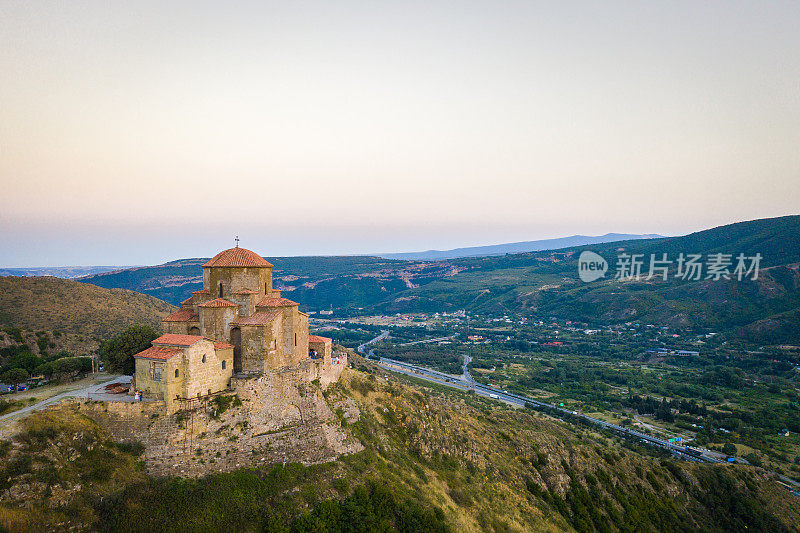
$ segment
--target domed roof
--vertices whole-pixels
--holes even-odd
[[[204,267],[272,267],[273,265],[254,252],[243,248],[237,247],[225,250],[219,253],[202,266]]]

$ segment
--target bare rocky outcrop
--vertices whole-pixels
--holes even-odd
[[[348,434],[326,400],[319,385],[309,382],[301,369],[285,369],[250,378],[233,378],[230,390],[202,398],[169,415],[163,402],[122,403],[82,402],[77,404],[78,410],[108,430],[116,441],[140,442],[145,445],[144,457],[147,471],[150,475],[192,477],[281,462],[321,463],[334,460],[341,455],[360,451],[364,446]],[[348,412],[347,419],[357,417],[358,413]]]

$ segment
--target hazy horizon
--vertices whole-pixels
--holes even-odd
[[[467,2],[455,6],[442,3],[400,4],[313,1],[287,4],[248,2],[235,5],[140,2],[134,4],[5,2],[0,7],[0,184],[0,267],[157,264],[183,257],[205,257],[232,245],[237,234],[243,246],[268,256],[394,253],[611,233],[679,235],[735,222],[797,213],[800,195],[800,11],[794,2],[553,4]]]
[[[272,254],[260,254],[266,257],[294,257],[317,256],[373,256],[434,251],[448,251],[457,249],[488,246],[543,240],[554,240],[572,237],[602,237],[612,234],[624,234],[620,232],[612,232],[601,235],[566,235],[558,237],[549,237],[542,239],[534,239],[523,241],[496,243],[484,243],[473,245],[433,249],[424,249],[392,251],[316,254],[300,254],[289,256],[283,256]],[[145,266],[152,266],[176,260],[211,257],[222,250],[233,246],[226,246],[227,247],[204,254],[190,256],[176,257],[156,263],[116,264],[64,264],[42,265],[28,265],[18,266],[0,265],[0,269],[4,268],[9,269],[63,268],[84,267],[112,267],[133,268]],[[650,238],[669,237],[664,234]],[[234,240],[233,247],[237,245]]]

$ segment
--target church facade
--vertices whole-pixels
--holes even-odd
[[[308,334],[308,314],[301,312],[298,303],[284,297],[272,287],[273,265],[254,252],[237,246],[219,253],[203,265],[203,289],[195,292],[174,312],[164,318],[162,324],[165,334],[153,341],[152,346],[136,355],[135,387],[170,404],[213,394],[231,387],[233,381],[278,372],[293,372],[303,380],[312,381],[317,379],[324,386],[337,379],[346,363],[346,355],[334,357],[331,339]]]

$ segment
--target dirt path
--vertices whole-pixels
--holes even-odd
[[[56,404],[65,399],[74,397],[104,399],[99,396],[104,396],[104,389],[105,385],[114,382],[126,383],[130,382],[130,376],[110,375],[106,375],[105,378],[96,379],[91,378],[88,385],[84,382],[82,387],[80,382],[76,388],[76,383],[67,384],[63,387],[59,386],[48,389],[45,393],[43,399],[36,403],[9,413],[0,416],[0,426],[4,429],[15,421],[20,419],[35,411],[43,409],[50,405]],[[13,399],[23,399],[26,397],[39,397],[32,395],[25,396],[21,395]]]

